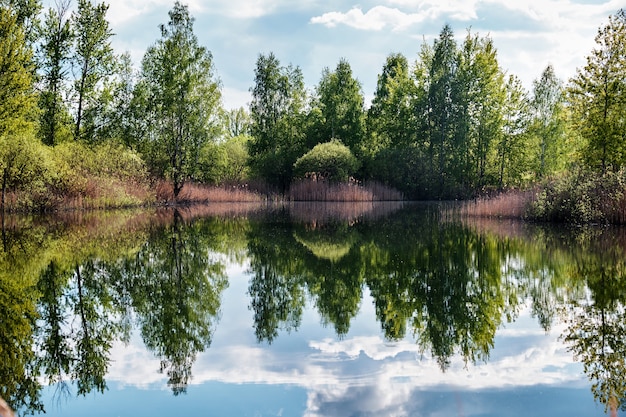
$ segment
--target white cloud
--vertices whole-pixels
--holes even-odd
[[[353,8],[346,13],[334,12],[329,12],[311,19],[311,23],[316,24],[322,24],[329,27],[334,27],[341,23],[357,29],[368,30],[381,30],[386,27],[390,27],[395,30],[399,30],[420,22],[424,20],[425,16],[417,13],[405,13],[395,8],[390,8],[383,6],[376,6],[365,13],[358,7]]]
[[[389,0],[389,4],[405,7],[411,10],[418,10],[430,19],[437,19],[443,16],[448,16],[455,19],[464,21],[477,18],[476,11],[476,5],[480,2],[477,0],[423,0],[419,1],[411,0]]]

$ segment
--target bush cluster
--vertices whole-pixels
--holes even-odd
[[[624,194],[626,183],[626,171],[609,172],[601,173],[584,170],[577,170],[552,180],[540,187],[529,207],[527,215],[530,219],[542,221],[563,222],[574,224],[595,224],[624,223],[626,219],[626,201]]]

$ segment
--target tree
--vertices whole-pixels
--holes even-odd
[[[531,129],[537,141],[537,164],[536,171],[540,179],[554,172],[562,161],[560,157],[562,153],[564,137],[563,102],[563,92],[562,83],[556,76],[552,65],[548,65],[542,73],[538,80],[533,81],[533,96],[530,102],[532,116]]]
[[[161,25],[161,39],[148,49],[143,59],[139,89],[145,92],[144,111],[149,120],[147,128],[145,150],[148,161],[154,172],[172,179],[175,197],[177,197],[184,184],[192,175],[198,164],[198,154],[204,143],[215,138],[218,134],[221,92],[219,82],[216,77],[211,52],[199,45],[193,30],[194,19],[189,14],[188,8],[177,1],[169,14],[170,20],[167,25]]]
[[[413,100],[415,87],[410,75],[408,61],[402,54],[393,54],[388,56],[381,73],[378,77],[377,86],[371,106],[367,112],[367,128],[368,136],[365,153],[373,158],[382,150],[391,147],[408,147],[414,140],[415,134]]]
[[[48,145],[55,145],[70,132],[66,131],[71,123],[71,118],[63,100],[63,90],[67,75],[71,49],[73,41],[73,32],[67,15],[70,5],[70,0],[61,0],[56,2],[56,7],[49,9],[42,26],[42,42],[39,49],[39,65],[43,73],[43,88],[39,98],[39,105],[41,109],[40,124],[40,135],[42,142]]]
[[[18,25],[17,16],[8,8],[0,6],[0,48],[3,52],[0,56],[0,170],[2,194],[1,201],[2,210],[4,210],[5,196],[8,187],[24,186],[42,178],[43,162],[42,150],[37,147],[33,140],[34,124],[36,117],[36,98],[33,87],[32,54],[25,42],[25,38],[22,26]]]
[[[496,151],[497,186],[500,188],[513,185],[521,185],[524,175],[529,169],[528,165],[530,157],[526,141],[526,132],[529,114],[528,103],[528,98],[519,78],[510,75],[506,83],[506,97],[503,108],[503,130],[500,139],[495,145]]]
[[[434,43],[432,60],[428,68],[429,72],[428,99],[428,120],[429,128],[427,144],[430,170],[430,176],[436,188],[435,194],[442,195],[446,181],[446,165],[450,152],[450,146],[454,133],[452,122],[454,111],[454,80],[457,70],[457,62],[456,55],[457,47],[453,32],[449,25],[445,25],[438,38]]]
[[[365,120],[364,101],[360,83],[352,75],[351,67],[347,60],[341,59],[333,73],[328,68],[324,69],[321,79],[316,89],[316,104],[320,113],[320,117],[315,128],[317,134],[312,136],[316,143],[322,143],[334,139],[338,139],[351,149],[353,153],[359,157],[363,154],[365,137]]]
[[[302,72],[298,67],[291,66],[283,67],[274,54],[258,55],[255,71],[255,86],[251,89],[252,99],[250,104],[251,132],[252,139],[248,143],[252,175],[262,178],[284,191],[291,181],[293,165],[297,158],[304,153],[304,142],[305,138],[304,123],[304,108],[306,96]]]
[[[74,55],[72,61],[76,71],[74,86],[76,97],[76,110],[74,136],[76,140],[83,138],[92,139],[89,134],[85,134],[83,127],[83,119],[85,112],[96,104],[97,91],[101,84],[111,73],[115,60],[110,41],[113,34],[106,19],[106,15],[109,6],[104,3],[96,5],[89,0],[78,0],[77,10],[72,17],[74,28],[76,34]]]
[[[17,24],[22,27],[25,37],[25,42],[28,49],[32,50],[35,43],[39,36],[38,26],[39,24],[38,16],[42,7],[40,0],[0,0],[0,7],[5,7],[14,12],[17,20]]]
[[[33,88],[32,54],[25,42],[25,36],[22,27],[18,24],[17,17],[9,8],[0,7],[0,48],[3,52],[0,56],[0,136],[8,136],[27,131],[32,132],[36,115],[36,98]]]
[[[603,171],[610,170],[619,170],[626,162],[626,94],[626,12],[622,9],[609,18],[609,23],[599,29],[595,39],[596,46],[587,58],[587,63],[584,68],[578,70],[576,75],[570,82],[568,93],[574,125],[585,141],[583,159],[589,167]]]
[[[225,132],[228,137],[234,137],[242,135],[249,135],[250,131],[251,120],[249,115],[245,108],[242,107],[225,112],[224,115]]]
[[[89,122],[89,130],[93,141],[100,142],[109,139],[117,140],[131,148],[136,148],[138,134],[142,131],[140,122],[136,113],[136,102],[134,98],[134,91],[137,80],[137,75],[133,67],[132,61],[129,53],[124,53],[116,60],[112,74],[103,84],[99,92],[95,105],[86,112],[86,118]]]

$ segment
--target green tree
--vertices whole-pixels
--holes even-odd
[[[353,77],[351,67],[347,60],[341,59],[333,73],[325,67],[320,81],[316,89],[316,97],[313,104],[319,109],[319,117],[313,128],[316,133],[308,139],[316,141],[310,145],[326,142],[332,139],[338,139],[347,146],[359,158],[363,155],[366,139],[364,100],[360,83]]]
[[[75,72],[74,88],[76,113],[75,118],[74,136],[75,140],[84,139],[93,140],[91,133],[87,131],[83,125],[85,115],[89,109],[97,105],[98,91],[102,84],[111,73],[115,60],[111,43],[112,32],[106,19],[106,15],[109,6],[104,3],[94,4],[89,0],[78,0],[77,10],[72,16],[75,38],[75,46],[72,62]],[[93,129],[93,122],[87,121],[88,128]]]
[[[447,25],[442,29],[438,39],[434,41],[432,61],[428,67],[428,101],[427,116],[429,132],[427,140],[430,178],[434,181],[435,194],[442,195],[447,182],[447,162],[450,157],[452,139],[454,135],[454,126],[452,122],[454,113],[455,93],[455,77],[457,70],[457,46],[451,26]]]
[[[219,129],[219,120],[221,92],[219,82],[216,78],[212,55],[207,49],[199,45],[193,30],[194,19],[190,16],[188,8],[177,1],[169,14],[170,20],[167,25],[161,25],[161,39],[146,52],[143,59],[140,86],[145,92],[144,109],[149,121],[145,141],[148,162],[156,173],[168,177],[173,183],[175,197],[177,197],[184,184],[193,174],[197,167],[199,152],[204,143],[216,139]]]
[[[239,108],[224,112],[225,133],[227,137],[234,137],[242,135],[250,135],[251,120],[250,115],[245,108],[241,107]]]
[[[452,173],[455,184],[460,184],[466,189],[473,191],[493,184],[493,175],[495,170],[492,164],[492,155],[495,143],[499,141],[502,131],[502,109],[505,98],[504,77],[497,60],[497,52],[490,37],[482,38],[468,32],[459,56],[459,73],[457,77],[457,108],[454,121],[456,131],[452,153]]]
[[[626,162],[625,134],[626,130],[626,101],[624,93],[626,89],[626,12],[621,8],[615,15],[609,17],[608,23],[600,28],[595,39],[596,46],[587,58],[587,63],[584,68],[578,70],[576,75],[570,82],[568,90],[569,101],[571,105],[573,123],[585,142],[583,158],[589,167],[603,171],[610,170],[619,170]]]
[[[299,67],[289,66],[283,68],[274,54],[258,55],[255,71],[255,86],[251,89],[252,99],[250,104],[251,132],[252,139],[248,143],[250,158],[251,175],[264,179],[284,192],[291,181],[293,165],[297,158],[304,153],[304,142],[305,138],[304,123],[304,109],[306,97],[302,72]]]
[[[495,145],[496,150],[495,163],[497,172],[496,183],[499,188],[510,186],[522,185],[529,170],[530,151],[527,146],[526,135],[528,126],[529,112],[528,98],[519,78],[510,75],[505,85],[506,93],[503,109],[503,119],[502,134],[499,141]]]
[[[536,138],[537,146],[536,171],[540,179],[555,172],[563,163],[563,152],[565,133],[563,113],[564,100],[562,82],[557,78],[552,66],[548,64],[538,80],[533,81],[533,96],[530,102],[530,108],[532,115],[531,132]]]
[[[5,7],[13,11],[17,19],[17,24],[21,26],[25,34],[25,41],[28,49],[32,49],[39,36],[39,21],[38,16],[42,8],[41,1],[39,0],[0,0],[0,7]]]
[[[244,135],[232,137],[218,143],[206,143],[201,149],[199,155],[198,169],[195,177],[200,181],[212,184],[242,184],[248,177],[248,162],[249,158],[247,144],[252,139],[248,136]]]
[[[337,140],[332,141],[316,145],[315,147],[297,160],[294,165],[294,172],[297,177],[304,177],[312,174],[321,179],[327,179],[331,181],[345,181],[358,170],[359,163],[348,147]]]
[[[413,101],[415,87],[410,73],[407,59],[401,54],[393,54],[388,56],[381,73],[378,77],[377,86],[371,106],[367,112],[367,132],[368,136],[365,148],[365,157],[364,164],[370,165],[370,160],[375,159],[379,152],[392,148],[406,148],[414,142],[415,136]],[[366,176],[377,178],[377,169],[370,167],[366,169]]]
[[[34,122],[36,118],[36,98],[33,87],[32,53],[25,43],[25,36],[23,28],[18,23],[16,14],[9,8],[0,7],[0,48],[3,52],[0,56],[0,137],[13,135],[27,131],[32,132],[34,128]]]
[[[11,10],[5,7],[0,7],[0,48],[3,52],[0,57],[0,168],[2,195],[1,200],[2,211],[5,207],[5,197],[8,187],[27,187],[43,179],[44,167],[43,149],[38,148],[34,138],[34,127],[37,116],[36,103],[36,96],[33,88],[32,51],[27,47],[22,26],[18,25],[17,16]]]
[[[39,99],[39,105],[41,112],[39,134],[43,143],[49,145],[54,145],[70,135],[70,126],[72,122],[69,111],[64,102],[64,86],[68,73],[68,67],[73,40],[73,33],[68,15],[71,0],[61,0],[56,2],[56,7],[49,9],[42,26],[42,39],[39,51],[39,66],[43,80],[43,86]]]
[[[137,102],[134,98],[135,87],[137,80],[137,75],[133,67],[132,61],[129,53],[124,53],[117,58],[110,77],[103,83],[94,106],[88,110],[86,117],[90,122],[90,134],[94,141],[99,142],[110,139],[117,140],[131,148],[137,148],[138,135],[141,131],[141,121],[137,120],[140,116],[137,112],[136,106]]]

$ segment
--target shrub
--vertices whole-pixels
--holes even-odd
[[[623,223],[626,219],[624,189],[626,185],[626,171],[600,173],[580,170],[552,180],[540,188],[529,208],[528,217],[532,219],[544,221],[565,222],[574,224],[607,223]]]
[[[347,146],[343,145],[340,141],[334,139],[329,142],[316,145],[316,146],[297,160],[294,165],[294,175],[301,178],[311,175],[331,181],[336,182],[345,181],[359,169],[359,162]]]

